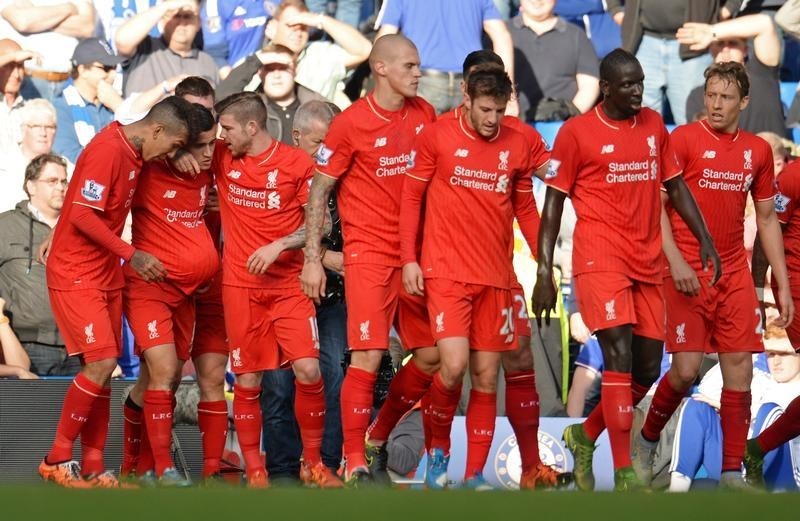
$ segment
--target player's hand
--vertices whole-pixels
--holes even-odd
[[[187,151],[183,149],[179,149],[174,154],[170,161],[177,170],[183,173],[188,174],[194,177],[200,174],[201,170],[195,158]]]
[[[326,269],[333,271],[342,276],[344,276],[343,253],[341,252],[326,250],[321,260],[323,267]]]
[[[778,289],[778,298],[780,315],[774,322],[778,327],[785,328],[789,327],[793,319],[795,309],[790,287],[786,285]],[[766,315],[762,313],[762,317]]]
[[[319,304],[321,298],[325,296],[326,286],[326,275],[321,261],[317,259],[311,260],[307,258],[300,276],[301,285],[303,292],[317,304]]]
[[[155,282],[162,281],[167,276],[167,272],[162,263],[154,256],[142,250],[136,250],[131,258],[129,262],[130,266],[147,282]]]
[[[212,187],[209,191],[206,201],[205,212],[219,212],[220,208],[219,201],[219,196],[217,191],[215,187]]]
[[[681,258],[670,264],[670,270],[673,281],[677,290],[681,293],[687,296],[698,296],[700,293],[700,284],[695,272],[687,262]]]
[[[550,324],[550,313],[556,309],[556,305],[557,293],[553,276],[551,269],[547,274],[537,273],[537,278],[532,297],[532,309],[538,326],[541,328],[541,318],[544,314],[546,326]]]
[[[42,242],[39,246],[37,252],[37,261],[42,264],[46,264],[47,259],[49,255],[52,246],[53,236],[53,230],[48,235]]]
[[[27,370],[21,367],[15,367],[15,375],[18,379],[31,380],[35,379],[39,379],[38,375]]]
[[[710,286],[714,286],[721,276],[722,273],[721,268],[722,263],[716,248],[711,240],[709,239],[700,244],[700,258],[704,271],[708,271],[710,261],[714,269],[714,273],[711,281]]]
[[[589,339],[591,335],[591,332],[582,319],[581,313],[573,313],[569,318],[570,333],[573,339],[581,344],[585,344]]]
[[[267,245],[260,247],[251,254],[246,263],[249,273],[256,275],[261,275],[267,272],[272,263],[275,261],[284,250],[283,246],[278,240]]]
[[[711,24],[688,22],[677,30],[676,35],[677,40],[681,44],[689,45],[689,49],[697,51],[706,49],[713,42],[714,38],[713,30]]]
[[[404,265],[402,269],[402,275],[404,290],[411,295],[424,296],[424,281],[421,268],[417,262],[412,262]]]

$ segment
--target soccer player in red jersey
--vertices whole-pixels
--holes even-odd
[[[665,314],[662,287],[660,186],[665,186],[670,201],[700,243],[701,266],[706,266],[711,258],[714,268],[713,283],[720,275],[720,261],[702,217],[684,180],[669,144],[669,136],[659,114],[641,106],[644,73],[635,56],[619,48],[606,56],[600,64],[600,84],[605,100],[593,110],[567,121],[557,135],[547,176],[548,185],[539,236],[537,279],[533,295],[534,314],[549,320],[549,311],[555,307],[556,291],[552,275],[553,253],[565,197],[570,196],[578,218],[574,234],[573,265],[578,306],[587,325],[598,337],[606,363],[601,390],[601,402],[583,423],[569,426],[563,436],[575,459],[574,477],[579,488],[590,491],[595,485],[591,466],[595,441],[604,428],[608,429],[614,463],[616,490],[628,490],[642,487],[630,465],[630,433],[633,409],[658,376],[665,334]]]
[[[420,74],[418,53],[413,43],[402,35],[386,35],[375,42],[369,59],[376,89],[354,103],[334,119],[317,157],[317,166],[306,211],[307,242],[301,283],[306,294],[318,301],[325,291],[325,274],[319,257],[323,218],[329,193],[339,180],[338,202],[344,237],[345,291],[348,320],[347,334],[352,360],[342,385],[341,401],[346,480],[354,482],[371,479],[365,449],[365,435],[371,418],[374,386],[381,359],[388,346],[390,328],[395,324],[405,348],[414,351],[414,361],[405,365],[394,378],[384,408],[393,415],[383,425],[392,426],[428,389],[438,361],[423,298],[406,294],[402,286],[398,225],[401,192],[415,137],[427,125],[435,121],[435,112],[432,106],[415,95]],[[385,462],[384,446],[367,446],[371,462]],[[373,429],[369,436],[376,442],[385,442],[390,432]]]
[[[120,258],[124,259],[145,281],[161,281],[167,274],[161,262],[152,255],[125,243],[119,238],[133,199],[143,162],[164,157],[183,145],[192,137],[188,118],[192,109],[190,103],[171,96],[155,105],[143,120],[126,126],[113,123],[100,132],[81,154],[67,192],[63,211],[55,230],[47,264],[47,280],[53,313],[70,355],[81,357],[83,367],[66,394],[53,446],[38,468],[42,478],[67,487],[112,487],[118,484],[115,476],[104,468],[103,456],[110,414],[110,377],[120,353],[123,275]],[[71,460],[74,441],[81,435],[83,466]]]
[[[260,453],[262,422],[259,400],[262,372],[290,362],[295,374],[295,411],[303,444],[304,462],[314,483],[322,487],[341,487],[341,481],[321,462],[320,449],[324,426],[325,402],[318,360],[319,342],[313,303],[301,290],[297,283],[303,264],[303,254],[300,248],[305,244],[304,211],[314,167],[312,160],[301,150],[283,144],[269,135],[266,129],[266,107],[257,93],[243,92],[228,97],[216,105],[222,135],[215,152],[212,168],[217,182],[224,237],[223,268],[223,300],[231,353],[231,367],[236,376],[234,391],[234,421],[245,462],[248,486],[263,489],[268,483]]]
[[[424,130],[419,137],[403,189],[400,231],[404,286],[409,293],[426,297],[431,324],[441,361],[430,390],[431,447],[425,481],[429,488],[446,487],[452,420],[460,398],[462,380],[469,364],[472,384],[466,423],[468,445],[465,475],[465,486],[478,489],[488,488],[482,474],[493,436],[496,413],[496,380],[502,352],[516,350],[515,315],[511,290],[516,280],[510,260],[513,249],[513,220],[515,216],[528,243],[535,248],[539,220],[533,196],[531,171],[539,165],[532,164],[528,143],[521,133],[499,124],[512,92],[512,84],[506,73],[498,67],[491,65],[473,70],[467,80],[463,116],[453,119],[444,119]],[[417,246],[423,197],[426,201],[421,259],[417,262]]]
[[[640,434],[634,437],[632,456],[634,468],[646,486],[650,484],[656,446],[661,432],[696,378],[705,352],[718,352],[722,372],[723,384],[719,410],[723,441],[721,486],[744,487],[741,469],[751,411],[752,352],[763,352],[761,310],[748,266],[743,240],[744,230],[743,219],[748,192],[752,193],[761,246],[769,261],[779,288],[779,301],[785,302],[777,325],[784,327],[791,323],[794,310],[789,284],[780,227],[774,208],[774,180],[772,150],[766,141],[738,127],[739,117],[749,100],[749,78],[743,65],[733,62],[714,63],[705,72],[705,119],[677,128],[671,136],[672,147],[683,170],[683,176],[702,212],[724,266],[723,275],[713,288],[697,252],[697,241],[669,202],[665,202],[666,218],[662,219],[663,248],[670,272],[665,272],[664,291],[667,310],[667,350],[673,355],[670,370],[659,383]]]

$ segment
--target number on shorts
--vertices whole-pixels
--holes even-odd
[[[519,305],[519,311],[516,317],[521,320],[526,320],[529,318],[527,310],[527,304],[524,297],[520,295],[514,295],[514,299]]]
[[[503,318],[504,323],[500,330],[500,335],[508,335],[514,332],[513,307],[501,309],[501,314]]]
[[[764,331],[762,326],[763,320],[763,316],[760,307],[756,307],[758,308],[755,308],[755,313],[757,317],[757,324],[755,330],[755,334],[760,335],[762,335]]]

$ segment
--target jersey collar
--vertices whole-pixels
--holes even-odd
[[[740,130],[738,127],[734,133],[727,133],[721,132],[712,128],[705,119],[698,121],[702,128],[716,140],[719,141],[736,142],[740,134]]]
[[[403,107],[397,111],[391,111],[381,108],[374,98],[374,92],[370,92],[365,98],[367,104],[372,112],[378,117],[386,122],[390,122],[398,118],[405,120],[409,112],[407,106],[404,102]]]
[[[469,139],[477,141],[478,140],[483,140],[489,142],[495,141],[500,135],[502,127],[502,124],[498,124],[497,131],[494,136],[488,139],[479,134],[476,130],[472,129],[466,121],[464,112],[462,109],[463,105],[458,108],[457,119],[458,123],[461,130]]]
[[[111,124],[115,126],[115,130],[118,134],[125,146],[136,160],[141,161],[142,159],[141,153],[134,148],[122,130],[122,126],[119,122],[115,121]]]
[[[595,106],[594,111],[599,120],[605,125],[610,128],[616,130],[621,130],[622,128],[621,124],[624,122],[628,122],[629,128],[633,128],[637,125],[638,121],[637,115],[632,116],[632,117],[625,120],[611,120],[603,113],[602,108],[603,103],[602,102]]]

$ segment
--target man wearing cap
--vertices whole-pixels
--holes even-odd
[[[20,123],[19,110],[25,102],[20,92],[24,75],[24,61],[34,57],[34,53],[23,49],[16,41],[9,39],[1,39],[0,44],[0,93],[2,93],[2,100],[0,100],[0,150],[11,148],[18,143]]]
[[[59,124],[56,131],[54,146],[54,151],[66,157],[74,164],[86,144],[93,138],[98,131],[113,121],[115,111],[122,101],[121,97],[112,86],[115,68],[122,60],[112,50],[106,42],[97,38],[90,38],[80,42],[73,53],[71,78],[67,82],[63,91],[54,101]]]

